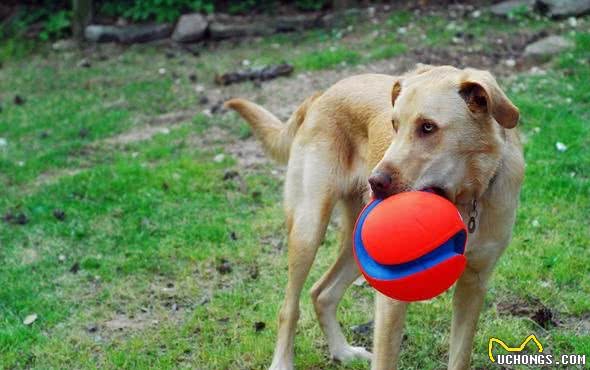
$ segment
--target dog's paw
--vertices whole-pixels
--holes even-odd
[[[358,347],[347,345],[336,349],[332,351],[331,356],[334,361],[345,363],[357,359],[362,359],[366,360],[371,361],[373,355],[363,347]]]

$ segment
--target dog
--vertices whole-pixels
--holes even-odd
[[[524,172],[524,161],[518,133],[513,129],[519,121],[519,111],[507,97],[489,72],[475,69],[460,69],[450,66],[417,65],[416,69],[400,76],[368,74],[354,76],[341,80],[323,92],[316,93],[304,100],[285,124],[259,105],[243,99],[230,99],[225,106],[238,112],[248,123],[268,154],[278,162],[287,164],[284,198],[284,206],[288,236],[288,281],[284,300],[278,316],[278,337],[270,369],[293,369],[294,339],[299,312],[300,293],[323,238],[335,204],[342,203],[341,243],[337,259],[310,291],[318,321],[327,339],[331,358],[343,362],[356,358],[372,360],[372,369],[396,369],[407,304],[376,293],[373,353],[348,343],[336,318],[337,306],[346,289],[360,274],[352,254],[352,234],[357,216],[372,196],[382,198],[404,191],[430,188],[456,205],[470,229],[466,248],[467,268],[455,286],[448,369],[469,369],[474,336],[488,281],[496,262],[510,241]]]

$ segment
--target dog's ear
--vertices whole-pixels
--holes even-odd
[[[460,84],[459,93],[471,111],[475,113],[488,113],[502,126],[509,129],[514,127],[518,124],[519,116],[519,110],[508,98],[501,89],[492,75],[488,72],[476,70],[467,70],[467,75]]]
[[[394,105],[396,100],[401,92],[401,84],[399,79],[398,81],[396,81],[392,89],[391,96],[392,107]]]

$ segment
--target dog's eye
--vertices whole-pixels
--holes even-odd
[[[428,121],[421,124],[421,133],[427,135],[432,133],[436,131],[437,127],[434,123]]]

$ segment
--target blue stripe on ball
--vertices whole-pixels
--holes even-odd
[[[391,265],[378,264],[367,252],[362,241],[361,235],[362,228],[366,218],[373,208],[379,204],[382,200],[376,199],[365,208],[358,220],[354,236],[354,247],[359,262],[366,274],[373,278],[381,280],[391,280],[398,279],[423,271],[436,265],[456,255],[463,254],[466,235],[463,230],[459,232],[446,242],[437,248],[423,256],[415,260],[401,264]]]

